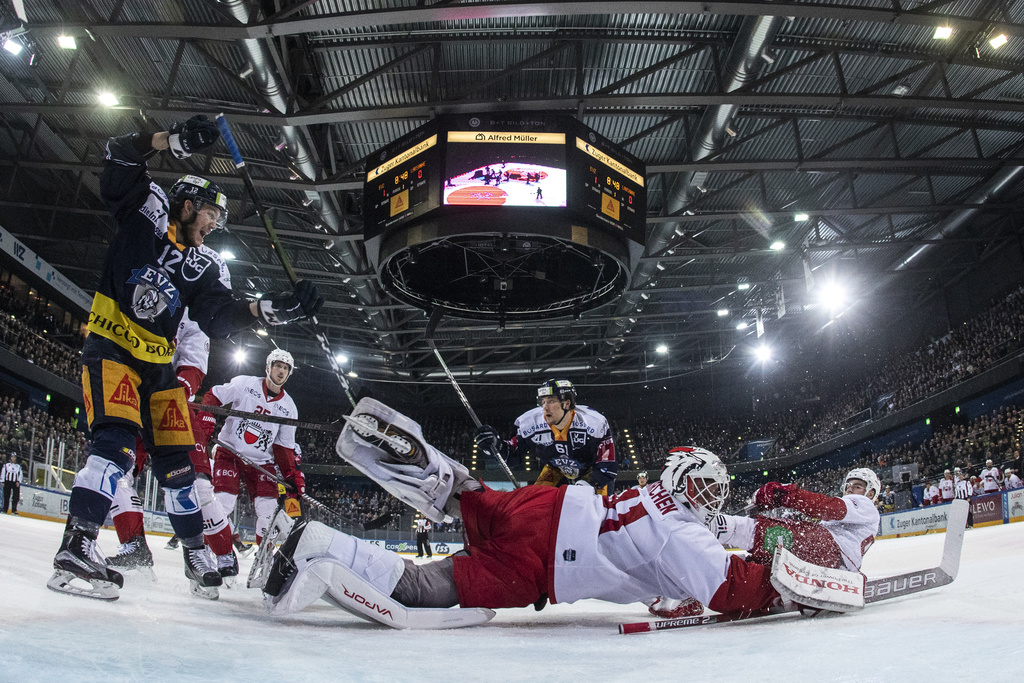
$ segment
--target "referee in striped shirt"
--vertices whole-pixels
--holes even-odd
[[[12,514],[18,515],[17,508],[20,497],[20,488],[23,477],[23,473],[21,465],[16,462],[16,456],[12,453],[10,456],[10,461],[4,465],[0,478],[3,482],[4,506],[3,510],[6,514],[12,507]]]

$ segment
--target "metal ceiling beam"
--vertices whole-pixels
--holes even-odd
[[[197,38],[214,41],[230,41],[368,28],[437,22],[452,22],[546,16],[584,16],[617,15],[623,11],[622,2],[586,1],[513,2],[440,4],[429,6],[392,8],[344,13],[322,14],[264,22],[254,22],[247,25],[203,25],[172,22],[134,23],[91,22],[85,23],[35,23],[28,25],[35,33],[62,34],[87,38],[86,30],[103,37],[139,37],[157,39]],[[885,25],[938,27],[953,23],[959,32],[988,31],[994,23],[990,19],[904,11],[897,5],[890,9],[845,6],[822,2],[775,2],[771,3],[730,1],[708,2],[680,2],[648,1],[641,7],[644,14],[669,14],[794,17],[825,20],[878,23]],[[1000,29],[1010,35],[1024,36],[1024,25],[1012,22],[998,22]]]
[[[758,107],[791,107],[798,110],[814,110],[818,118],[827,117],[836,112],[859,108],[867,109],[888,108],[896,111],[937,110],[978,112],[982,111],[1024,113],[1024,101],[994,99],[926,97],[900,97],[893,95],[855,95],[732,91],[727,93],[653,93],[609,94],[579,98],[575,95],[528,99],[453,102],[443,100],[424,103],[321,111],[301,110],[293,114],[261,113],[248,110],[231,110],[221,105],[204,109],[201,102],[189,109],[167,108],[154,105],[103,107],[98,105],[42,103],[4,103],[5,110],[16,113],[92,116],[120,112],[132,115],[142,113],[148,116],[178,119],[200,112],[215,116],[226,108],[233,122],[269,126],[298,126],[390,120],[426,120],[439,113],[471,113],[483,110],[530,111],[543,109],[577,111],[581,104],[586,107],[588,116],[601,113],[590,111],[603,108],[614,109],[616,115],[664,115],[678,114],[686,110],[711,106]],[[786,113],[773,111],[764,115],[773,118]]]

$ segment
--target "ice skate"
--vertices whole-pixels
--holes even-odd
[[[340,456],[398,498],[421,512],[430,520],[436,522],[450,521],[451,516],[458,516],[458,502],[452,498],[462,491],[479,489],[479,485],[471,478],[467,469],[428,444],[423,437],[421,427],[416,422],[381,403],[365,397],[358,403],[351,416],[346,416],[346,424],[337,442],[336,449]]]
[[[55,591],[79,596],[111,601],[119,599],[119,590],[123,585],[123,578],[120,573],[106,566],[96,549],[96,541],[99,525],[79,520],[71,520],[65,531],[61,546],[54,559],[54,574],[47,583],[48,588]]]
[[[254,548],[254,544],[248,544],[243,542],[237,533],[233,535],[232,542],[234,548],[237,556],[246,557]]]
[[[122,571],[131,571],[136,570],[141,575],[145,576],[151,580],[155,580],[155,575],[153,571],[153,557],[144,535],[140,535],[132,538],[120,546],[117,554],[105,559],[106,566]]]
[[[217,587],[221,585],[223,580],[208,550],[204,545],[197,548],[183,547],[185,563],[185,574],[190,582],[190,590],[193,594],[206,599],[215,600],[219,598],[219,591]]]
[[[220,575],[224,581],[224,585],[229,588],[233,588],[239,572],[239,566],[237,557],[233,551],[227,554],[217,556],[217,568]]]
[[[165,546],[165,550],[176,550],[179,546],[179,541],[178,537],[174,534],[168,541]]]

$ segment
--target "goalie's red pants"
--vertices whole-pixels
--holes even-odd
[[[566,487],[528,486],[509,492],[488,490],[462,493],[460,499],[462,518],[468,541],[469,556],[455,555],[453,571],[460,607],[529,607],[550,593],[553,580],[552,563],[562,501]]]

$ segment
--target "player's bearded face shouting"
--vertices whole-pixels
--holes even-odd
[[[201,246],[207,236],[217,228],[217,223],[220,217],[221,211],[220,207],[205,204],[196,212],[194,203],[186,200],[182,213],[182,217],[179,223],[182,231],[186,246],[197,247]]]

